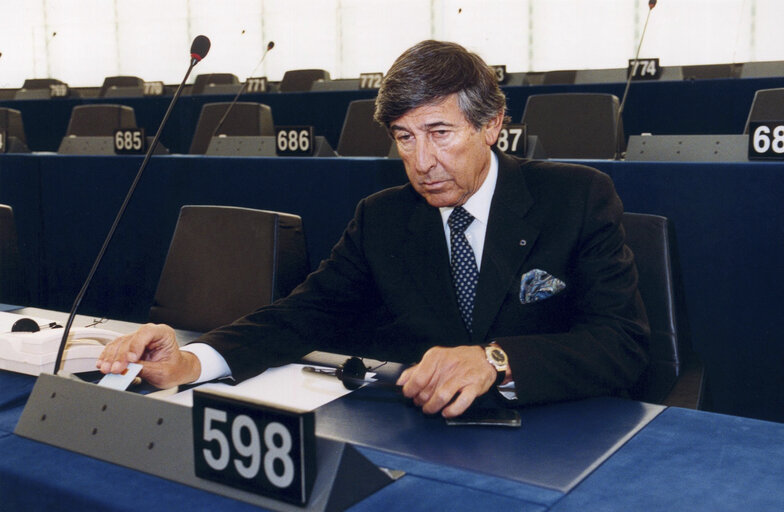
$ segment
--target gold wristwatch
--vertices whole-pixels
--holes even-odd
[[[505,352],[495,343],[484,345],[485,354],[488,362],[497,370],[497,377],[495,383],[496,386],[502,384],[505,379],[508,366],[508,358]]]

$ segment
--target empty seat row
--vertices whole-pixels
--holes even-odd
[[[145,82],[141,77],[121,75],[121,76],[106,77],[98,92],[97,97],[140,97],[146,94],[159,95],[165,93],[165,87],[162,82],[157,82],[158,86],[156,92],[148,92],[145,88]],[[80,96],[62,80],[51,78],[26,79],[22,87],[14,93],[14,99],[48,99],[54,97],[66,97]],[[313,83],[317,81],[324,82],[330,80],[330,74],[326,70],[318,69],[300,69],[285,72],[282,81],[269,84],[268,92],[293,92],[310,91]],[[210,73],[197,75],[194,82],[189,89],[190,94],[235,94],[240,91],[242,84],[236,75],[229,73]]]
[[[57,152],[67,154],[112,154],[114,150],[113,138],[117,129],[138,129],[134,109],[130,106],[115,104],[95,104],[74,106],[65,135]],[[275,137],[273,114],[269,106],[253,102],[237,102],[226,115],[231,102],[206,103],[202,108],[189,148],[189,154],[208,154],[213,137]],[[369,156],[384,157],[390,153],[392,141],[385,129],[373,121],[374,100],[355,100],[348,107],[337,150],[340,156]],[[0,108],[0,130],[6,133],[7,152],[28,152],[21,113],[14,109]]]
[[[685,80],[727,78],[750,78],[784,76],[784,61],[762,61],[758,62],[673,66],[662,66],[660,80]],[[624,82],[627,78],[627,68],[609,68],[605,69],[557,70],[541,72],[508,72],[503,85],[508,86],[605,83]],[[331,79],[329,72],[322,69],[299,69],[286,71],[280,82],[269,82],[267,92],[298,92],[313,91],[358,90],[360,86],[360,78]],[[235,94],[240,91],[243,82],[233,73],[210,73],[198,75],[190,89],[190,94]],[[63,95],[75,95],[63,81],[51,78],[26,79],[21,89],[15,92],[14,99],[40,99]],[[114,76],[106,78],[98,92],[97,97],[132,97],[145,95],[145,81],[135,76]],[[155,94],[162,94],[165,89],[162,82],[157,82],[160,86]],[[55,92],[59,86],[61,92]]]
[[[618,98],[610,94],[588,93],[565,93],[561,94],[542,94],[529,96],[521,120],[526,126],[528,135],[536,136],[541,151],[538,156],[553,158],[575,158],[608,159],[620,156],[625,148],[625,140]],[[226,117],[229,102],[204,104],[189,149],[189,154],[227,154],[209,151],[214,138],[239,137],[275,137],[275,126],[270,106],[252,102],[237,102]],[[112,138],[116,130],[137,128],[134,110],[130,106],[105,104],[101,105],[81,105],[74,108],[59,152],[69,154],[113,154],[112,140],[105,140],[105,150],[96,150],[95,145],[76,144],[82,138]],[[382,157],[395,155],[393,143],[386,130],[373,120],[374,100],[354,100],[347,109],[337,148],[337,155]],[[748,133],[751,121],[784,121],[784,89],[766,89],[757,91],[749,111],[744,133]],[[0,108],[0,131],[5,135],[5,152],[28,152],[21,115],[18,110]],[[328,153],[317,153],[320,157],[333,154],[330,147]],[[274,156],[274,150],[270,152],[258,156]],[[237,156],[254,156],[246,152]]]

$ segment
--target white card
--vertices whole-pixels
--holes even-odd
[[[128,363],[127,368],[122,373],[116,374],[111,373],[105,375],[98,383],[97,385],[118,390],[126,390],[130,385],[141,370],[142,369],[142,365],[135,363]]]

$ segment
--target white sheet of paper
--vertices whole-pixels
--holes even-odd
[[[207,383],[193,389],[214,390],[241,398],[247,398],[273,405],[309,411],[352,392],[343,386],[342,382],[333,376],[315,374],[301,371],[305,365],[299,364],[290,364],[285,366],[270,369],[255,377],[233,386],[221,383]],[[160,399],[192,407],[192,389],[162,397]]]

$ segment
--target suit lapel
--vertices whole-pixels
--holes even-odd
[[[473,330],[472,339],[476,342],[483,341],[504,300],[508,290],[530,252],[539,234],[539,226],[526,221],[526,215],[535,202],[526,185],[520,162],[499,153],[499,175],[491,205],[473,317]]]
[[[403,248],[403,254],[408,268],[421,296],[430,304],[436,316],[435,320],[450,328],[453,333],[450,337],[467,337],[457,305],[454,289],[452,285],[448,253],[441,217],[438,209],[430,206],[422,199],[417,202],[408,224],[409,236]]]

